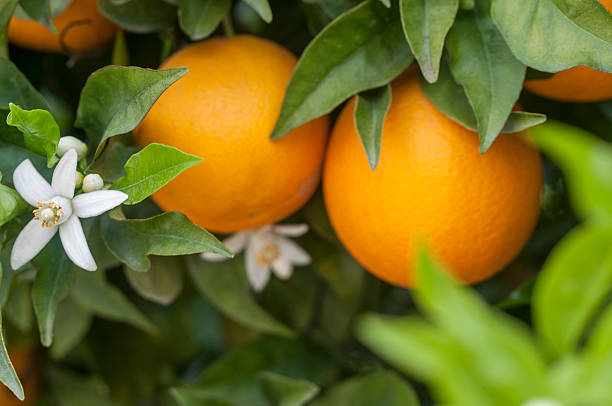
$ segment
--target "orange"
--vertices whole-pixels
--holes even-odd
[[[7,388],[0,383],[0,406],[27,406],[34,405],[36,402],[40,381],[40,373],[36,370],[35,351],[30,348],[11,348],[9,351],[9,356],[24,388],[25,398],[23,402],[18,400],[18,398]]]
[[[586,102],[594,102],[608,99],[612,99],[612,73],[609,73],[597,70],[584,66],[577,66],[567,70],[559,72],[546,79],[532,80],[525,82],[525,88],[534,93],[544,97],[561,101]],[[599,0],[602,5],[610,12],[612,12],[612,0]]]
[[[73,0],[64,11],[53,19],[58,32],[57,34],[40,24],[32,20],[24,20],[16,17],[12,17],[9,24],[9,38],[11,42],[22,47],[39,51],[59,53],[78,53],[90,51],[104,45],[114,37],[117,27],[97,10],[97,0]]]
[[[478,135],[447,118],[422,94],[416,75],[404,75],[392,82],[392,103],[384,122],[380,160],[374,172],[370,169],[354,124],[354,99],[344,108],[332,133],[324,166],[323,192],[328,213],[337,235],[353,256],[368,270],[385,281],[402,286],[413,286],[416,252],[421,241],[464,283],[474,283],[487,278],[500,270],[516,256],[530,235],[538,218],[542,178],[539,152],[524,139],[525,133],[502,134],[485,154],[479,154]]]
[[[297,61],[294,55],[282,47],[267,40],[246,35],[229,38],[215,38],[187,46],[170,57],[161,67],[166,68],[186,66],[190,71],[174,84],[159,98],[136,131],[135,142],[142,147],[153,142],[163,143],[204,158],[203,162],[185,171],[152,196],[153,200],[165,210],[180,211],[202,227],[219,232],[232,232],[257,227],[280,220],[297,210],[310,198],[319,182],[321,165],[329,126],[327,117],[322,117],[298,127],[279,140],[270,142],[269,137],[278,117],[286,88]]]

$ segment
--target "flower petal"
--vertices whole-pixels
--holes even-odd
[[[287,238],[279,237],[277,241],[282,258],[287,260],[294,264],[299,265],[307,265],[311,263],[311,259],[310,255],[297,244]]]
[[[286,279],[290,278],[293,272],[293,266],[291,262],[285,258],[281,257],[272,263],[272,268],[276,276],[281,279]]]
[[[97,267],[88,246],[79,218],[76,216],[71,216],[66,222],[60,225],[60,236],[65,252],[74,264],[88,271],[95,271]]]
[[[73,198],[72,203],[74,214],[80,218],[85,218],[97,216],[123,203],[128,197],[128,195],[120,191],[112,190],[101,190],[92,192],[81,194]]]
[[[250,233],[251,232],[245,231],[241,231],[243,232],[238,232],[223,240],[222,243],[231,251],[235,254],[237,254],[243,250],[247,243]],[[227,257],[219,254],[208,252],[203,252],[200,256],[204,259],[213,262],[219,262],[224,261],[228,259]]]
[[[53,174],[51,187],[55,193],[62,196],[70,199],[73,198],[76,180],[77,153],[73,148],[63,155],[56,167]]]
[[[38,202],[44,202],[54,197],[54,193],[51,187],[48,183],[38,172],[33,165],[30,160],[26,159],[17,166],[13,173],[13,182],[16,189],[23,199],[31,205],[36,207]]]
[[[291,237],[298,237],[303,235],[308,232],[309,228],[307,224],[282,224],[273,226],[273,231],[278,234]]]
[[[247,277],[251,285],[256,292],[261,292],[268,282],[270,275],[270,269],[257,261],[257,254],[259,250],[257,244],[253,244],[251,240],[247,248],[246,255],[246,267]]]
[[[13,246],[10,259],[11,267],[15,270],[21,267],[33,258],[42,250],[55,234],[58,228],[57,227],[49,228],[43,228],[41,221],[32,219],[23,229],[17,237]]]

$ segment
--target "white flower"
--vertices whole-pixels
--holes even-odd
[[[82,185],[82,190],[85,192],[91,192],[99,190],[103,188],[104,182],[101,176],[97,174],[89,174],[84,177]]]
[[[64,136],[59,139],[58,147],[57,151],[57,155],[61,157],[67,152],[73,149],[77,152],[77,160],[81,160],[85,156],[87,152],[87,145],[77,138],[72,136]]]
[[[236,254],[246,248],[246,255],[245,260],[248,280],[255,291],[259,292],[264,288],[269,280],[271,269],[279,279],[288,279],[292,274],[294,265],[308,265],[311,261],[310,255],[298,245],[287,237],[298,237],[308,232],[308,226],[304,224],[296,225],[268,225],[258,229],[248,230],[236,233],[223,241],[224,245]],[[211,261],[222,261],[228,259],[222,255],[211,253],[202,253],[202,258]]]
[[[64,154],[54,170],[51,185],[40,175],[29,160],[25,160],[14,170],[13,181],[16,189],[26,202],[35,207],[34,213],[35,217],[23,229],[15,241],[11,254],[10,262],[13,269],[18,269],[38,254],[56,233],[58,229],[64,250],[73,263],[84,269],[92,271],[98,269],[91,254],[79,219],[97,216],[121,204],[128,196],[123,192],[111,190],[84,193],[74,197],[76,175],[77,153],[74,149]]]

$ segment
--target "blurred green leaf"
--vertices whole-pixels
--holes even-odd
[[[353,94],[384,85],[404,70],[414,60],[403,34],[396,7],[389,9],[376,0],[368,0],[339,17],[316,36],[304,51],[289,83],[278,120],[271,136],[274,140],[286,135],[293,128],[329,112]]]
[[[2,324],[1,311],[0,314],[0,382],[7,386],[18,399],[23,401],[25,397],[23,387],[11,362],[5,345],[4,336],[4,330]]]
[[[8,24],[12,15],[16,8],[18,4],[18,0],[3,0],[0,4],[0,58],[9,59],[8,50]]]
[[[89,330],[92,320],[92,316],[90,312],[76,303],[72,298],[69,297],[60,303],[57,309],[55,324],[55,334],[53,344],[50,350],[51,354],[54,359],[62,359],[77,345],[81,342]]]
[[[419,402],[415,394],[410,385],[395,373],[390,371],[381,371],[347,380],[333,387],[322,397],[311,404],[313,406],[369,406],[373,405],[382,406],[418,406]]]
[[[126,66],[130,65],[130,58],[129,51],[124,31],[120,29],[116,33],[113,46],[112,59],[112,64],[115,65]]]
[[[14,326],[24,333],[29,333],[33,324],[34,315],[32,306],[31,283],[22,279],[21,280],[17,278],[17,280],[12,285],[9,297],[4,307],[4,314],[7,320]]]
[[[247,4],[253,8],[265,22],[269,23],[272,21],[273,17],[271,9],[268,0],[244,0],[246,4]]]
[[[400,0],[400,9],[403,29],[410,46],[411,50],[420,66],[422,74],[429,83],[437,82],[440,62],[446,36],[453,23],[458,10],[459,0]]]
[[[207,262],[194,258],[187,258],[188,269],[197,289],[210,300],[218,310],[234,320],[257,331],[286,336],[291,336],[295,335],[290,329],[275,319],[257,304],[250,290],[244,267],[244,258],[240,256],[231,261],[221,262]]]
[[[139,152],[130,157],[124,166],[126,176],[119,179],[111,186],[112,189],[119,190],[129,195],[128,199],[123,203],[130,205],[137,204],[158,190],[186,169],[202,161],[202,159],[193,155],[185,153],[176,148],[158,143],[154,143],[148,145]]]
[[[308,27],[312,34],[316,34],[324,28],[329,23],[341,14],[359,4],[361,0],[301,0],[304,13],[308,23]]]
[[[479,2],[473,10],[459,13],[455,22],[448,34],[447,46],[450,54],[450,69],[455,79],[463,87],[477,118],[481,153],[486,152],[502,130],[522,89],[526,67],[515,58],[488,15],[487,2]]]
[[[583,225],[573,231],[556,246],[550,255],[535,285],[532,302],[534,323],[549,350],[555,355],[561,355],[572,351],[580,339],[584,329],[607,295],[612,289],[612,251],[609,247],[612,243],[612,229]]]
[[[207,37],[212,34],[223,18],[229,11],[231,7],[231,0],[182,0],[178,9],[179,24],[182,30],[194,41],[200,40]]]
[[[24,13],[31,19],[46,27],[56,34],[58,32],[52,20],[51,5],[51,0],[19,0],[19,6]]]
[[[16,104],[28,109],[33,109],[37,108],[49,110],[48,104],[27,79],[12,62],[4,58],[0,58],[0,109],[8,109],[10,103]]]
[[[0,184],[0,227],[30,207],[21,197],[16,190],[2,184]]]
[[[52,167],[57,149],[60,136],[60,130],[59,126],[49,111],[39,109],[31,110],[25,110],[12,103],[9,103],[10,111],[6,119],[6,123],[17,128],[23,133],[25,144],[29,150],[47,157],[47,167]]]
[[[187,68],[179,68],[164,70],[153,70],[134,67],[107,66],[93,73],[88,79],[82,91],[77,112],[77,119],[74,126],[85,129],[89,137],[98,144],[95,156],[99,155],[104,142],[110,137],[132,131],[140,122],[161,94],[173,83],[187,72]],[[129,5],[138,0],[132,0]]]
[[[98,0],[98,7],[101,13],[127,31],[141,34],[150,33],[162,30],[171,26],[176,21],[177,10],[175,6],[161,0],[131,0],[123,2],[120,4],[113,2],[113,0]]]
[[[146,219],[129,220],[121,217],[117,211],[114,216],[103,216],[101,225],[104,240],[110,251],[119,259],[131,268],[138,271],[147,271],[150,267],[149,254],[162,255],[181,255],[205,252],[212,252],[231,257],[232,253],[211,234],[202,228],[192,223],[183,214],[176,212],[170,212]]]
[[[384,86],[359,93],[355,107],[354,114],[355,125],[366,153],[370,167],[374,171],[379,161],[384,121],[387,112],[391,103],[391,86],[388,84]]]
[[[319,390],[318,386],[304,379],[294,379],[270,372],[263,372],[258,375],[263,391],[271,406],[301,406],[308,402],[317,394]]]
[[[462,9],[469,10],[473,9],[475,6],[475,0],[460,0],[460,6]]]
[[[583,218],[592,217],[599,221],[612,218],[612,146],[608,143],[579,128],[555,121],[551,121],[534,128],[531,132],[534,139],[543,151],[559,165],[563,171],[568,184],[569,194],[574,210]]]
[[[514,1],[492,0],[491,14],[495,22],[514,55],[525,64],[535,69],[546,72],[556,72],[578,65],[586,65],[608,72],[612,72],[612,30],[608,27],[612,26],[612,16],[598,0],[518,0]]]
[[[130,157],[138,152],[141,149],[131,146],[127,146],[119,142],[111,140],[103,152],[92,164],[90,168],[90,172],[97,173],[103,178],[106,183],[113,183],[125,175],[124,166]]]
[[[146,272],[141,272],[133,270],[128,267],[125,268],[125,274],[130,284],[142,297],[163,305],[169,305],[174,301],[183,288],[183,273],[182,275],[183,263],[180,257],[176,257],[150,256],[151,264],[151,268]]]
[[[66,369],[60,369],[56,367],[50,369],[48,373],[50,382],[50,387],[58,406],[116,406],[116,403],[110,399],[107,386],[97,377],[80,375]]]
[[[69,259],[65,254],[58,235],[56,235],[36,257],[32,261],[37,269],[37,273],[32,292],[32,298],[36,315],[38,320],[41,342],[44,346],[48,347],[52,344],[55,318],[58,304],[68,295],[73,284],[77,268]]]
[[[80,306],[92,313],[104,318],[129,324],[141,329],[144,331],[152,334],[157,332],[157,328],[132,304],[118,288],[108,283],[103,272],[80,272],[77,276],[76,283],[71,293],[71,298]]]

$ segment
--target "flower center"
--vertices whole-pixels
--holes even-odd
[[[270,266],[274,261],[280,257],[280,252],[276,244],[268,244],[262,249],[258,253],[256,259],[261,265]]]
[[[40,220],[43,228],[46,227],[52,227],[58,223],[63,216],[63,212],[61,207],[57,204],[53,202],[43,203],[37,203],[38,209],[33,210],[34,218],[36,220]]]

